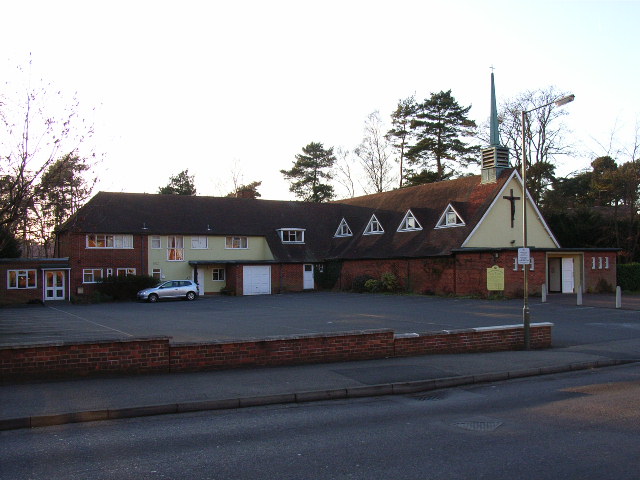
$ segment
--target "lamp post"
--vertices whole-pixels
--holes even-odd
[[[522,135],[522,160],[521,167],[523,187],[523,249],[527,249],[527,193],[526,184],[527,180],[526,171],[526,130],[525,126],[528,114],[535,111],[553,104],[559,107],[571,102],[575,99],[575,95],[572,94],[556,100],[526,111],[521,111]],[[524,274],[523,285],[524,290],[523,297],[524,304],[523,307],[524,345],[525,350],[530,350],[530,312],[528,300],[528,280],[529,262],[523,265],[523,276]]]

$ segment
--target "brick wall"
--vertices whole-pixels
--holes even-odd
[[[78,287],[82,287],[84,295],[91,295],[95,289],[95,284],[83,284],[83,269],[92,268],[103,269],[103,275],[107,275],[106,268],[112,268],[114,276],[119,268],[136,268],[136,274],[148,274],[148,244],[146,235],[133,235],[133,249],[117,249],[113,248],[103,249],[86,249],[86,235],[66,232],[58,240],[58,247],[60,254],[69,257],[71,269],[71,295],[78,295]]]
[[[171,372],[223,369],[254,366],[268,366],[360,360],[430,354],[502,351],[523,348],[523,329],[520,325],[420,334],[395,335],[392,330],[380,330],[282,337],[260,340],[171,345],[168,337],[119,341],[85,342],[22,347],[0,348],[0,381],[34,378],[69,377],[105,374]],[[546,348],[551,346],[551,324],[532,324],[531,329],[531,348]]]
[[[599,284],[602,280],[615,289],[617,282],[617,271],[616,267],[617,253],[609,251],[595,252],[584,252],[584,292],[597,292],[600,286]]]
[[[299,292],[303,290],[303,264],[278,264],[276,265],[272,265],[271,271],[272,279],[272,293]]]
[[[0,305],[21,304],[38,301],[44,301],[45,296],[44,292],[43,265],[53,269],[57,266],[65,272],[65,299],[67,296],[67,287],[69,279],[69,274],[67,273],[68,263],[66,259],[3,259],[0,263]],[[36,288],[9,288],[8,270],[36,270]]]

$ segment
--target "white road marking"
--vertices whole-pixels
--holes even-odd
[[[129,337],[133,337],[134,335],[114,328],[86,319],[75,314],[64,311],[50,306],[46,306],[49,308],[58,312],[61,312],[70,316],[74,317],[91,324],[123,334]]]

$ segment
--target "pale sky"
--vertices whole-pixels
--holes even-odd
[[[296,154],[311,141],[352,151],[361,141],[366,117],[377,109],[386,122],[399,101],[415,93],[418,100],[448,88],[462,106],[473,105],[469,116],[482,124],[489,116],[491,66],[495,67],[498,102],[524,91],[551,87],[577,95],[564,118],[579,153],[558,169],[561,174],[586,168],[595,156],[607,153],[597,143],[607,145],[614,129],[617,147],[633,144],[640,119],[640,36],[640,1],[504,1],[442,0],[288,1],[280,0],[214,1],[2,1],[0,69],[5,79],[14,75],[16,65],[26,65],[31,52],[33,78],[41,78],[70,95],[76,92],[88,119],[95,123],[94,149],[105,156],[99,167],[100,180],[96,190],[155,193],[173,175],[188,167],[200,195],[225,195],[231,188],[231,169],[240,169],[244,183],[260,179],[262,199],[293,199],[279,170],[290,168]]]

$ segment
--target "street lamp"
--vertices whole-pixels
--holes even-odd
[[[553,104],[559,107],[571,102],[575,99],[575,95],[571,94],[554,101],[550,102],[527,111],[523,110],[521,113],[522,131],[522,162],[521,167],[522,171],[523,193],[523,249],[527,250],[527,204],[526,183],[527,179],[526,174],[526,131],[525,127],[527,116],[530,113]],[[524,302],[523,311],[524,341],[524,346],[525,350],[530,350],[530,311],[528,301],[528,274],[530,261],[523,266],[524,281],[523,279],[524,289],[523,298]]]

